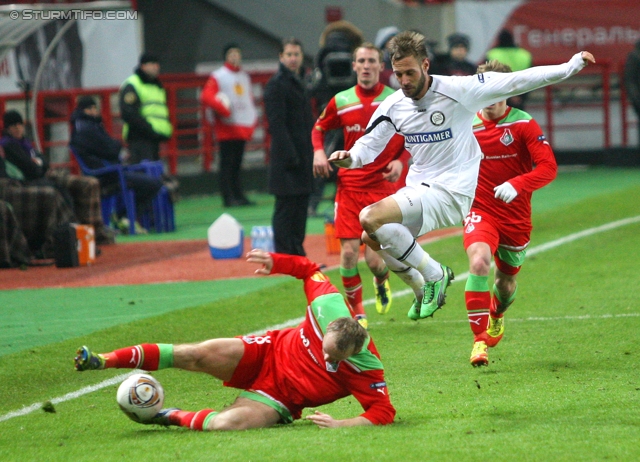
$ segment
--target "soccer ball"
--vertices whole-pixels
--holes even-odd
[[[117,390],[117,401],[122,411],[132,420],[139,423],[144,423],[150,421],[162,408],[164,401],[164,390],[160,383],[153,377],[147,374],[134,374],[124,380]]]

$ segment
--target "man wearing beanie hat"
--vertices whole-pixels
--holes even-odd
[[[124,122],[123,129],[123,138],[128,144],[132,163],[138,163],[143,160],[159,160],[159,148],[160,142],[167,141],[173,133],[173,128],[169,120],[169,112],[166,102],[166,92],[158,79],[160,68],[159,60],[157,56],[149,52],[145,52],[140,57],[139,64],[134,73],[124,81],[120,89],[119,100],[121,115]]]
[[[431,64],[430,73],[438,75],[473,75],[476,71],[476,66],[472,63],[466,60],[470,47],[470,39],[467,35],[460,33],[453,33],[447,37],[449,49],[448,53],[437,55]]]
[[[246,142],[252,138],[257,122],[257,112],[255,107],[251,81],[249,75],[241,69],[242,52],[240,46],[235,43],[229,43],[223,48],[224,65],[211,74],[201,94],[201,100],[204,106],[208,108],[207,112],[210,119],[215,119],[214,128],[215,137],[218,142],[220,154],[220,164],[219,175],[220,189],[225,207],[253,205],[245,196],[242,188],[240,175],[243,156]]]
[[[37,152],[29,140],[24,136],[25,128],[22,116],[16,110],[9,110],[3,116],[3,131],[0,145],[4,150],[5,176],[21,183],[26,186],[51,186],[58,190],[69,207],[73,209],[76,221],[80,223],[94,226],[97,244],[109,244],[115,242],[114,233],[104,227],[101,213],[100,194],[100,185],[97,179],[90,177],[71,175],[64,170],[50,169],[47,159]]]
[[[73,113],[71,119],[72,130],[70,144],[77,156],[79,156],[87,167],[94,169],[101,168],[106,165],[121,164],[121,157],[122,143],[109,135],[105,129],[95,99],[90,96],[79,97],[76,108]],[[135,191],[136,211],[143,211],[150,208],[154,199],[163,185],[162,180],[151,176],[141,171],[133,171],[125,170],[124,175],[128,187]],[[119,188],[119,176],[115,173],[100,175],[99,180],[102,188]]]

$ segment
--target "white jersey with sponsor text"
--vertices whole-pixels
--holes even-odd
[[[399,90],[385,99],[372,116],[365,135],[359,139],[349,152],[353,161],[350,168],[357,168],[372,162],[384,148],[395,133],[399,133],[405,137],[405,145],[413,159],[406,181],[406,186],[417,187],[422,183],[430,185],[437,183],[450,191],[473,198],[476,186],[481,152],[472,131],[472,121],[477,111],[498,101],[566,79],[580,71],[586,65],[579,52],[568,62],[560,65],[535,67],[512,73],[501,73],[491,72],[470,76],[432,76],[433,82],[424,97],[416,101],[407,97]]]

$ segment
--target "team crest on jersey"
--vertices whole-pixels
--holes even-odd
[[[430,119],[431,123],[436,126],[440,126],[441,125],[445,122],[445,118],[444,114],[440,111],[436,111],[431,114]]]
[[[327,280],[326,276],[323,273],[319,272],[315,272],[311,277],[312,280],[316,282],[323,282],[327,281]]]
[[[500,139],[501,143],[507,146],[513,143],[514,141],[513,135],[511,133],[509,129],[505,129],[504,133]]]

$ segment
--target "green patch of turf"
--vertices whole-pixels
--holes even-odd
[[[86,334],[121,324],[204,303],[237,298],[240,294],[247,295],[255,291],[282,283],[280,278],[247,278],[212,281],[205,281],[178,283],[112,286],[61,289],[13,290],[0,292],[0,330],[2,334],[0,342],[0,356],[30,348],[61,341],[67,338]]]
[[[507,313],[505,338],[489,352],[490,367],[475,369],[468,364],[473,339],[466,318],[462,277],[448,289],[447,304],[431,319],[414,322],[406,318],[411,295],[395,296],[390,314],[381,317],[368,305],[371,334],[382,356],[392,401],[398,412],[393,426],[320,430],[304,419],[288,426],[234,433],[204,434],[183,429],[142,426],[127,419],[115,405],[116,384],[54,405],[56,413],[38,411],[0,422],[0,459],[5,460],[127,460],[138,454],[155,461],[174,460],[368,460],[501,461],[524,460],[640,460],[640,417],[637,411],[640,400],[640,378],[638,374],[640,311],[635,296],[639,288],[640,261],[637,257],[639,224],[634,223],[571,241],[547,251],[529,255],[519,275],[518,297]],[[72,360],[76,347],[86,344],[101,352],[141,342],[191,342],[252,332],[304,315],[306,303],[300,282],[290,279],[273,286],[202,305],[187,304],[181,309],[125,323],[0,357],[0,417],[34,403],[43,403],[120,374],[122,370],[79,373],[73,371]],[[640,186],[629,185],[577,200],[558,199],[555,206],[535,213],[531,249],[575,233],[639,214]],[[165,369],[154,373],[166,389],[166,405],[195,410],[210,407],[219,409],[231,403],[237,393],[207,375]],[[459,236],[426,245],[429,253],[461,274],[469,269]],[[320,409],[338,418],[348,418],[363,412],[358,402],[351,396]],[[396,294],[405,287],[392,275],[392,288]],[[329,272],[331,279],[340,287],[337,271]],[[372,298],[372,288],[364,284],[365,298]],[[363,281],[371,278],[361,265]]]

